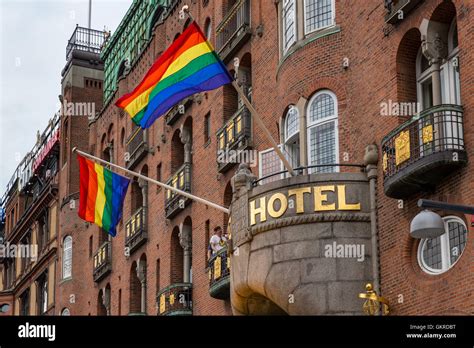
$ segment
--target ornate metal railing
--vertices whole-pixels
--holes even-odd
[[[192,315],[192,283],[175,283],[159,291],[156,298],[158,307],[158,315]]]
[[[93,277],[95,282],[100,280],[111,271],[112,267],[111,262],[111,243],[108,241],[104,242],[95,253],[93,257]]]
[[[100,53],[105,40],[105,32],[87,28],[76,26],[76,27],[71,37],[68,42],[66,50],[66,58],[68,61],[71,57],[73,51],[77,50],[95,53],[98,54]]]
[[[217,131],[217,154],[218,170],[222,172],[233,163],[231,160],[235,154],[229,151],[236,151],[246,149],[251,143],[251,115],[248,109],[244,106],[239,109],[226,124]]]
[[[216,49],[221,55],[223,59],[245,42],[246,39],[250,37],[251,33],[250,26],[251,22],[250,17],[250,0],[239,0],[230,10],[216,29]]]
[[[191,163],[184,163],[166,183],[171,186],[186,192],[191,192]],[[179,211],[183,210],[188,203],[189,203],[189,199],[173,192],[169,190],[166,190],[165,201],[165,214],[168,219],[176,215]]]
[[[146,135],[147,130],[137,128],[133,126],[133,130],[127,141],[127,150],[128,154],[127,163],[127,167],[130,168],[134,166],[140,160],[146,155],[148,149]]]
[[[145,209],[142,207],[138,209],[126,223],[125,246],[129,248],[130,253],[137,249],[138,247],[146,241],[147,237],[146,218],[147,218]]]
[[[230,294],[230,254],[228,253],[227,246],[215,254],[211,256],[208,263],[209,265],[209,292],[211,297],[219,299],[225,299],[229,298]]]
[[[402,124],[387,135],[382,141],[382,163],[384,183],[386,191],[392,197],[403,195],[400,191],[408,187],[410,181],[417,182],[424,182],[429,185],[434,185],[444,175],[444,171],[450,171],[456,167],[462,165],[466,160],[463,130],[463,110],[461,106],[455,105],[438,105],[425,110],[408,121]],[[394,184],[394,180],[398,182],[396,186],[397,190],[386,187]]]

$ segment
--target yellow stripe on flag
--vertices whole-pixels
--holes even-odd
[[[183,68],[195,59],[207,53],[212,52],[212,48],[208,42],[203,42],[190,48],[184,52],[177,58],[172,62],[161,78],[159,82],[148,89],[138,96],[125,107],[125,111],[133,118],[137,114],[145,107],[149,104],[149,96],[154,88],[163,80],[168,77],[174,74]]]
[[[96,203],[95,210],[95,223],[100,227],[102,227],[102,221],[105,204],[106,203],[105,186],[104,174],[103,172],[104,168],[101,165],[95,164],[95,170],[97,174],[97,183],[98,183]]]

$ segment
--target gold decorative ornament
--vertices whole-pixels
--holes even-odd
[[[433,141],[433,125],[429,124],[431,125],[426,125],[422,130],[422,136],[423,144],[425,144]]]
[[[388,157],[387,153],[384,153],[383,155],[382,164],[383,168],[383,172],[386,172],[388,167]]]
[[[220,278],[221,276],[221,258],[220,256],[216,257],[216,258],[214,262],[214,279],[216,280]]]
[[[395,139],[395,154],[396,164],[397,166],[410,158],[410,135],[408,130],[401,132],[400,133]]]
[[[169,298],[169,301],[170,305],[173,305],[175,301],[175,295],[173,294],[171,294]]]
[[[160,306],[159,311],[160,309],[160,314],[162,314],[165,310],[165,306],[166,306],[165,302],[166,300],[164,292],[162,295],[161,293],[160,300]]]
[[[382,315],[389,315],[389,302],[386,298],[377,295],[377,294],[373,289],[372,283],[366,283],[366,293],[361,293],[357,296],[362,299],[366,299],[363,305],[363,311],[367,314],[373,316],[379,314],[381,309]]]

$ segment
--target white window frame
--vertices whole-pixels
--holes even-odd
[[[335,163],[339,163],[339,142],[338,119],[338,100],[336,96],[332,91],[326,89],[316,92],[318,93],[314,94],[308,103],[306,112],[307,126],[306,133],[307,131],[307,138],[306,142],[307,150],[307,160],[308,166],[312,166],[313,164],[311,161],[311,147],[310,149],[311,134],[310,132],[313,127],[323,125],[327,123],[334,122],[335,132]],[[311,117],[310,113],[311,107],[315,99],[322,94],[326,94],[330,95],[333,99],[334,103],[334,115],[330,117],[325,118],[319,121],[311,121]],[[308,172],[313,174],[316,170],[316,168],[309,168]],[[334,166],[336,172],[340,171],[340,166]]]
[[[63,256],[62,263],[62,275],[63,275],[62,279],[68,279],[72,277],[72,257],[73,259],[72,250],[72,237],[70,236],[66,236],[63,240],[63,253],[62,258]],[[66,252],[69,248],[70,250],[70,269],[68,274],[66,274],[65,269],[66,261]],[[70,242],[70,247],[66,249],[66,241]]]
[[[425,264],[423,257],[423,251],[426,243],[428,239],[423,239],[419,242],[417,256],[419,267],[426,273],[433,275],[438,275],[446,272],[453,268],[455,264],[459,261],[466,247],[461,251],[456,261],[452,265],[451,262],[449,240],[449,222],[454,221],[461,224],[466,230],[466,242],[467,240],[469,231],[464,221],[460,218],[456,216],[445,216],[443,220],[445,228],[445,233],[441,236],[440,240],[441,250],[441,259],[442,265],[441,269],[434,269],[429,266]]]
[[[298,0],[284,0],[282,2],[282,39],[283,53],[285,53],[297,42],[298,38],[298,34],[297,11],[297,6]],[[286,34],[286,21],[285,2],[287,1],[292,2],[293,4],[293,17],[294,33],[294,37],[287,45]]]
[[[335,0],[330,0],[331,2],[331,23],[327,25],[322,27],[316,28],[310,31],[307,30],[306,19],[307,19],[306,6],[308,0],[304,0],[303,5],[303,20],[304,32],[305,36],[322,29],[330,27],[335,25]],[[314,0],[317,1],[319,0]]]
[[[70,316],[71,314],[70,315],[70,311],[66,306],[61,312],[61,316]]]
[[[295,105],[290,105],[284,119],[283,126],[284,132],[283,130],[284,136],[283,142],[284,146],[284,153],[291,165],[295,168],[299,166],[299,157],[301,149],[301,142],[299,141],[300,125],[300,113],[298,109]],[[290,117],[290,110],[294,110],[296,114],[296,121],[297,125],[296,130],[292,133],[288,135],[288,121]],[[292,142],[293,143],[298,140],[298,150],[293,153],[289,151],[290,146],[293,146]],[[292,157],[293,154],[296,157]],[[288,173],[287,177],[290,175]]]

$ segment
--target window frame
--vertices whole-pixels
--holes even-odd
[[[465,228],[466,234],[466,244],[469,232],[466,224],[460,217],[456,216],[447,216],[442,218],[444,223],[445,229],[445,233],[440,236],[441,258],[441,269],[434,269],[426,264],[423,258],[423,253],[425,245],[429,238],[421,240],[418,246],[417,254],[417,258],[418,264],[422,271],[430,275],[439,275],[444,273],[450,270],[455,266],[462,256],[463,253],[466,248],[466,245],[458,256],[455,262],[451,263],[450,247],[449,242],[449,222],[456,222],[460,224]]]
[[[69,236],[64,237],[63,242],[62,264],[61,266],[62,268],[62,278],[63,280],[72,278],[72,260],[73,256],[72,252],[73,244],[72,236],[68,235]],[[70,270],[68,275],[66,277],[65,273],[66,255],[66,250],[70,248]],[[70,240],[70,247],[66,249],[66,239],[69,243]]]
[[[307,159],[308,167],[314,165],[311,160],[311,148],[310,144],[311,138],[311,129],[319,126],[334,122],[335,142],[335,163],[339,163],[339,143],[338,120],[338,100],[336,95],[332,91],[327,89],[323,89],[314,94],[310,99],[307,105],[306,114],[307,123],[306,127],[307,137],[306,141],[307,153]],[[334,113],[331,117],[327,117],[321,120],[317,121],[311,121],[311,117],[310,113],[311,107],[315,99],[322,94],[326,94],[330,95],[333,100],[334,104]],[[318,168],[309,168],[308,171],[311,174],[323,174],[328,172],[318,172],[314,171]],[[334,166],[335,170],[331,173],[336,173],[340,171],[340,166]]]
[[[262,155],[263,155],[270,152],[275,152],[275,151],[272,146],[271,148],[266,149],[258,152],[258,178],[259,180],[264,177],[262,174],[263,165]],[[283,179],[284,177],[284,173],[283,173],[279,175],[274,175],[271,177],[263,181],[259,181],[259,185],[270,183],[279,179]],[[278,160],[280,164],[280,170],[278,171],[285,171],[284,166],[280,158],[275,154],[278,158]],[[278,145],[280,149],[282,148],[282,144]],[[271,180],[267,182],[266,180]],[[269,174],[265,175],[266,176]],[[278,178],[276,179],[273,178]]]
[[[292,40],[288,42],[288,45],[286,42],[286,29],[285,2],[286,0],[283,0],[282,3],[281,19],[282,27],[282,42],[283,54],[286,54],[291,47],[298,41],[298,27],[297,16],[298,0],[287,0],[288,1],[292,1],[294,10],[293,11],[293,16],[294,36]]]
[[[303,20],[304,36],[306,36],[323,29],[328,28],[334,26],[336,22],[335,19],[335,0],[328,0],[331,1],[331,23],[328,25],[313,29],[313,30],[309,31],[307,30],[306,19],[307,21],[306,5],[308,0],[303,0],[303,10],[302,8],[303,14]],[[318,0],[313,0],[316,1],[317,2]]]

